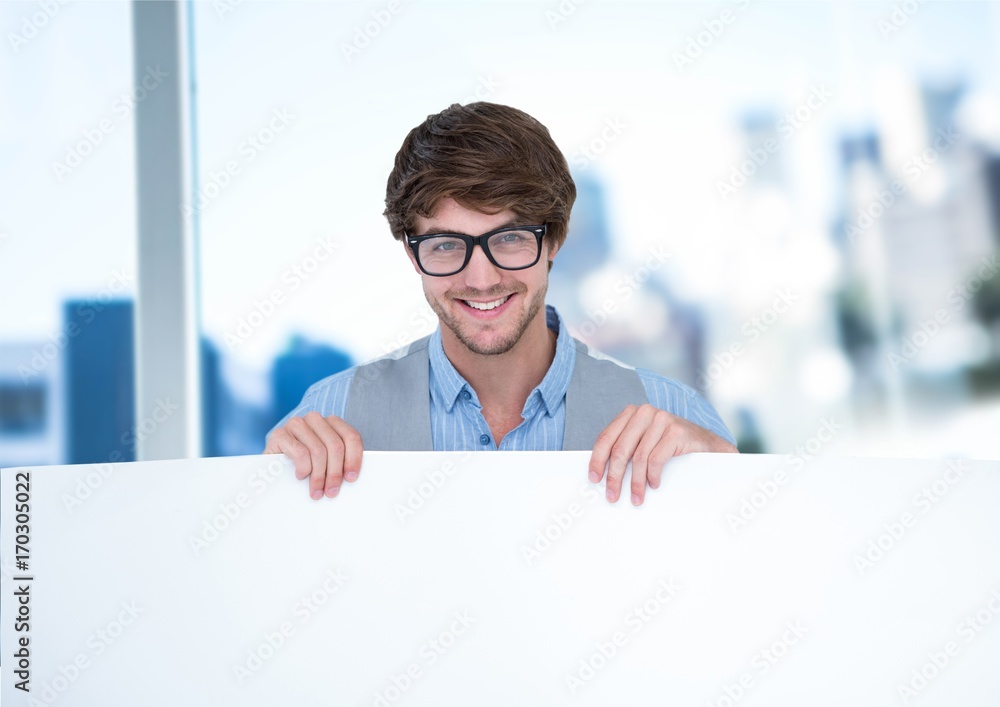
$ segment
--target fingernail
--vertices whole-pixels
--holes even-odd
[[[321,490],[318,489],[311,491],[311,495],[310,493],[312,499],[317,500],[321,498],[323,494]]]
[[[638,494],[634,493],[631,496],[631,501],[633,505],[639,505],[640,501],[640,498]]]
[[[345,472],[345,480],[351,482],[355,481],[358,477],[358,472],[353,471]]]
[[[612,488],[608,488],[606,492],[607,501],[608,500],[614,502],[616,497],[615,493]]]
[[[339,492],[339,487],[332,487],[332,488],[326,490],[326,495],[331,498],[336,497]]]
[[[600,479],[599,475],[595,472],[594,471],[590,471],[588,475],[589,479],[592,483],[597,483]]]

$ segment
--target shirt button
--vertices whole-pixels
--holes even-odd
[[[471,399],[471,393],[467,390],[463,390],[461,394],[461,396],[464,400],[468,400]]]
[[[490,439],[491,439],[489,435],[484,434],[480,436],[479,440],[482,445],[487,445],[490,443]]]

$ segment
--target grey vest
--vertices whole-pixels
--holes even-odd
[[[412,343],[402,357],[381,359],[358,367],[352,379],[344,419],[359,431],[365,450],[400,451],[433,451],[430,419],[428,336]],[[572,337],[576,352],[574,368],[566,396],[566,416],[563,450],[591,450],[599,433],[629,404],[641,405],[648,401],[644,386],[635,371],[624,368],[611,361],[596,359],[587,354],[587,345]]]

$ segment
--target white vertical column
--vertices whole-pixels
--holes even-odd
[[[193,292],[193,257],[188,222],[181,208],[185,193],[184,79],[182,6],[174,0],[133,0],[134,85],[139,87],[150,72],[163,76],[162,82],[136,103],[135,128],[136,135],[138,272],[135,322],[137,451],[138,460],[195,457],[200,452],[197,336]]]

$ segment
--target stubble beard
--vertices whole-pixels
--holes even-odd
[[[530,324],[537,315],[544,305],[547,288],[546,282],[533,295],[524,314],[509,333],[486,344],[482,344],[475,340],[462,321],[452,315],[425,291],[425,297],[442,324],[447,327],[464,346],[474,353],[487,356],[504,354],[512,349],[522,337]],[[520,297],[524,296],[522,291],[515,292]],[[482,297],[490,297],[493,293],[487,293]],[[499,291],[496,296],[503,295]]]

